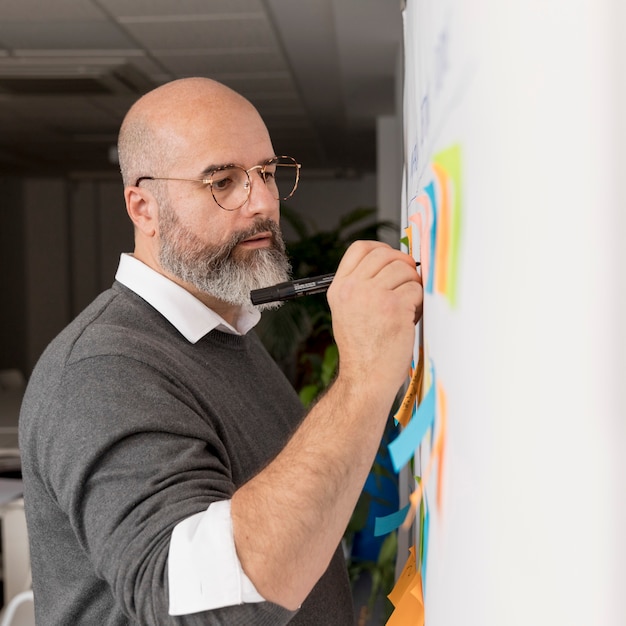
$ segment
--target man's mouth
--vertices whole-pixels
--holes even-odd
[[[268,247],[272,245],[273,239],[272,233],[268,231],[258,233],[241,241],[239,245],[246,247],[253,248]]]

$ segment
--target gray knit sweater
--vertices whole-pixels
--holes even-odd
[[[20,416],[20,437],[37,625],[77,626],[186,624],[351,626],[354,621],[351,596],[341,550],[337,551],[328,570],[296,614],[270,603],[248,604],[180,617],[168,616],[167,556],[171,531],[178,522],[229,496],[278,454],[304,414],[296,394],[253,333],[241,337],[213,330],[196,344],[190,344],[154,309],[133,292],[116,282],[78,317],[48,347],[31,376]]]

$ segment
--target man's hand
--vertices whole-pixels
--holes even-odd
[[[412,356],[415,336],[415,325],[421,315],[423,293],[420,276],[416,270],[415,261],[408,255],[379,242],[369,241],[359,241],[351,245],[341,262],[328,292],[328,299],[332,314],[334,335],[339,351],[341,377],[360,379],[366,374],[369,384],[397,391],[407,374]]]

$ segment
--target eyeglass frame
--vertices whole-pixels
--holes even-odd
[[[295,182],[290,194],[283,198],[275,198],[278,200],[286,200],[293,196],[298,186],[300,176],[300,172],[302,165],[292,157],[285,155],[276,155],[262,164],[256,165],[246,170],[244,167],[233,163],[222,165],[210,171],[207,177],[198,179],[165,177],[142,176],[137,178],[134,186],[138,187],[143,180],[166,180],[186,182],[197,182],[209,187],[212,196],[217,205],[223,210],[231,212],[241,209],[248,201],[250,196],[252,184],[250,177],[250,172],[260,168],[260,174],[265,184],[267,184],[265,178],[265,169],[273,161],[279,159],[291,159],[296,170]],[[217,200],[213,191],[213,184],[212,177],[215,173],[229,169],[236,167],[244,171],[248,179],[248,184],[243,183],[247,191],[247,196],[244,202],[236,208],[228,209],[222,206]]]

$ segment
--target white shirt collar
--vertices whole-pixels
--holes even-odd
[[[152,306],[162,315],[191,343],[195,343],[212,330],[216,329],[227,333],[244,335],[257,324],[260,318],[260,312],[251,304],[249,308],[243,306],[234,327],[182,287],[127,253],[122,253],[115,279],[138,295]]]

